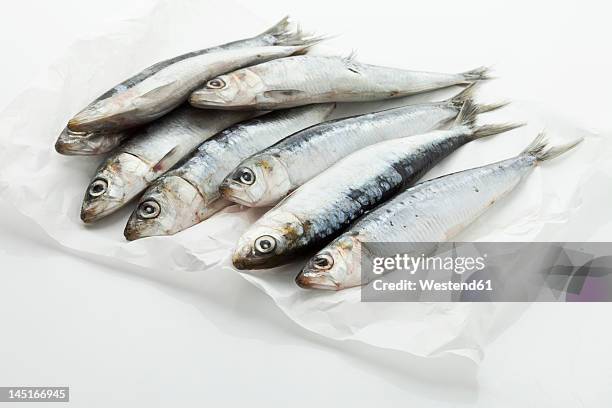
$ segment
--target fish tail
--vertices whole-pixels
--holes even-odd
[[[285,16],[282,20],[260,35],[272,35],[275,39],[275,45],[284,46],[294,46],[301,47],[299,52],[303,52],[308,48],[313,46],[329,38],[325,36],[315,36],[310,33],[304,32],[299,25],[294,25],[289,16]]]
[[[525,125],[524,123],[511,123],[476,126],[476,118],[479,113],[482,113],[482,107],[474,103],[472,99],[466,99],[458,115],[455,120],[454,126],[465,126],[471,129],[469,137],[472,141],[473,140],[506,132]],[[493,106],[502,107],[495,105],[490,105]]]
[[[470,138],[473,140],[485,137],[496,135],[502,133],[507,132],[520,127],[525,126],[525,123],[506,123],[504,124],[497,124],[477,126],[473,128]]]
[[[477,106],[478,114],[494,111],[502,108],[510,104],[510,102],[508,101],[502,101],[498,103],[488,104],[478,104]]]
[[[452,105],[459,109],[461,109],[466,101],[473,101],[475,91],[477,83],[475,82],[465,87],[463,90],[446,101],[447,102]]]
[[[291,23],[290,22],[290,16],[286,15],[278,22],[273,26],[267,30],[260,35],[264,35],[268,34],[274,36],[278,36],[285,35],[290,32],[289,28]]]
[[[464,126],[473,127],[475,123],[478,113],[477,106],[472,99],[468,91],[468,96],[464,95],[464,99],[461,106],[459,113],[455,119],[454,126]],[[473,88],[470,88],[469,91],[473,90]]]
[[[307,39],[302,40],[301,44],[292,45],[300,48],[292,54],[295,55],[303,55],[309,52],[312,47],[330,38],[326,36],[320,36],[316,37],[311,37]]]
[[[467,101],[474,103],[474,94],[479,84],[478,82],[473,82],[466,87],[459,93],[446,101],[458,109],[461,109]],[[503,102],[491,104],[475,104],[475,115],[492,111],[502,108],[509,104],[508,100]]]
[[[520,155],[529,155],[534,157],[538,163],[555,158],[574,148],[585,139],[582,137],[572,142],[554,147],[549,147],[545,132],[541,132],[523,151]]]
[[[493,79],[490,75],[490,68],[483,66],[472,70],[465,72],[461,74],[464,78],[466,83],[470,83],[478,81]]]

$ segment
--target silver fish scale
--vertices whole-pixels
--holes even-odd
[[[265,219],[275,212],[290,213],[299,219],[304,227],[304,233],[296,243],[300,247],[327,240],[363,214],[416,180],[425,172],[457,148],[469,141],[470,130],[466,127],[460,127],[447,131],[438,131],[423,135],[388,141],[361,150],[351,155],[298,189],[263,217],[262,225],[266,223]]]
[[[114,151],[114,155],[122,153],[128,153],[136,156],[152,167],[174,148],[176,148],[175,154],[178,159],[187,154],[207,139],[224,129],[240,121],[253,116],[254,112],[222,112],[201,110],[185,105],[144,128],[141,132],[126,141]]]
[[[407,190],[358,221],[346,234],[357,235],[362,242],[389,242],[393,241],[414,242],[440,242],[447,241],[485,212],[493,203],[509,193],[534,166],[536,161],[530,154],[521,156],[478,168],[464,171],[445,176],[419,184]]]
[[[255,156],[270,154],[278,158],[287,169],[291,183],[294,188],[301,185],[349,154],[366,146],[387,140],[413,135],[430,131],[453,119],[458,113],[458,108],[447,102],[406,106],[368,114],[326,122],[297,133]]]
[[[273,112],[245,123],[239,124],[223,131],[198,147],[194,154],[181,163],[174,169],[167,173],[167,176],[178,176],[184,179],[197,188],[207,201],[213,200],[219,197],[218,189],[225,176],[239,164],[241,160],[277,142],[287,136],[307,127],[320,122],[333,110],[333,104],[321,104]]]
[[[272,61],[249,68],[263,79],[267,89],[272,90],[298,90],[304,92],[303,96],[308,98],[311,102],[325,102],[329,100],[328,96],[333,96],[332,100],[340,102],[345,101],[364,101],[379,98],[395,97],[417,93],[467,82],[464,74],[450,74],[421,72],[364,64],[344,58],[336,57],[310,56],[295,56]]]

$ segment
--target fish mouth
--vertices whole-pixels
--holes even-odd
[[[71,143],[68,143],[64,140],[58,139],[55,144],[55,149],[57,153],[64,155],[75,155],[77,154],[75,150],[73,150],[73,147]]]
[[[83,140],[90,136],[90,132],[76,132],[72,131],[66,127],[60,134],[54,146],[56,151],[61,154],[66,155],[78,155],[81,149],[79,149],[78,142]]]
[[[232,263],[235,268],[239,270],[244,270],[263,269],[264,265],[256,260],[242,257],[238,254],[234,254],[232,258]]]
[[[134,241],[140,239],[149,237],[163,235],[161,234],[149,233],[147,234],[143,233],[140,229],[133,225],[128,221],[128,223],[125,228],[123,233],[127,241]]]
[[[85,223],[92,223],[103,217],[102,213],[101,213],[97,211],[93,207],[90,207],[86,208],[82,208],[81,211],[80,216],[81,220]]]
[[[232,263],[235,268],[239,270],[256,270],[267,269],[281,265],[277,262],[273,261],[273,258],[256,258],[245,256],[241,253],[237,251],[232,257]]]
[[[133,241],[138,239],[141,238],[141,237],[137,229],[133,228],[128,224],[125,228],[124,231],[124,237],[125,237],[127,241]]]
[[[97,221],[118,210],[122,206],[115,204],[105,201],[106,202],[96,202],[84,203],[81,209],[80,217],[83,222],[89,224]]]
[[[300,288],[305,289],[314,289],[331,290],[335,291],[340,290],[339,285],[334,282],[328,274],[322,274],[317,272],[313,272],[306,270],[304,270],[295,277],[295,282]]]

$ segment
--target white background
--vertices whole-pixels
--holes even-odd
[[[476,372],[440,372],[432,362],[426,373],[410,368],[416,361],[381,361],[376,354],[310,334],[287,319],[265,295],[236,276],[227,276],[237,285],[233,299],[207,299],[81,259],[63,254],[31,221],[15,216],[8,206],[0,206],[0,385],[70,385],[73,407],[249,405],[329,406],[333,403],[356,407],[370,404],[432,406],[521,406],[590,407],[609,406],[612,402],[611,331],[608,321],[612,307],[606,304],[540,304],[530,306],[517,321],[486,348],[484,361]],[[450,70],[471,68],[472,61],[493,64],[500,79],[490,85],[491,91],[513,100],[529,101],[597,132],[609,129],[612,61],[609,56],[609,9],[599,2],[503,2],[481,1],[445,2],[245,2],[241,5],[266,25],[289,13],[301,21],[306,28],[322,33],[342,34],[331,43],[340,48],[356,48],[361,61],[393,65],[394,53],[415,54],[414,70],[443,66]],[[52,3],[24,1],[4,7],[0,23],[3,85],[0,107],[6,106],[77,39],[106,32],[122,20],[139,17],[151,7],[146,1],[109,1],[101,2],[56,1]],[[202,20],[202,33],[205,46],[206,19],[233,21],[219,1]]]

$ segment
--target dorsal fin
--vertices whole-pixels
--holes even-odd
[[[347,56],[342,58],[347,68],[348,69],[352,72],[356,73],[357,74],[361,74],[360,69],[359,63],[357,61],[357,54],[355,50],[352,50],[350,54]]]
[[[344,57],[345,61],[350,63],[351,62],[355,62],[357,59],[357,53],[355,49],[352,49],[348,56]]]

